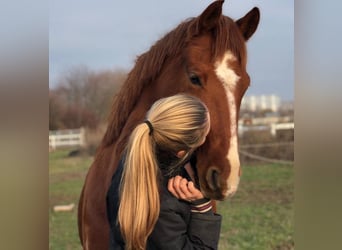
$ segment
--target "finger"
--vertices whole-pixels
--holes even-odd
[[[172,179],[169,179],[168,184],[168,188],[169,192],[171,192],[175,197],[179,199],[179,197],[177,193],[174,188],[174,178],[170,178]]]
[[[173,187],[174,189],[177,194],[178,197],[182,199],[186,198],[185,197],[185,195],[180,188],[181,182],[183,178],[181,176],[177,176],[174,178]]]
[[[179,185],[180,191],[185,195],[180,197],[183,199],[186,200],[191,200],[193,199],[193,195],[190,191],[189,193],[188,184],[189,183],[187,179],[183,178],[180,182],[180,187]]]
[[[189,192],[193,193],[192,194],[196,193],[197,189],[194,185],[195,184],[191,181],[189,181],[188,186]]]
[[[204,197],[201,191],[197,189],[192,181],[191,180],[188,184],[188,189],[191,194],[194,198],[195,199],[200,199],[204,198]]]

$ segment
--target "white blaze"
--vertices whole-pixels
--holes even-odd
[[[229,63],[237,60],[230,51],[227,51],[224,56],[222,60],[215,63],[215,71],[217,76],[223,85],[225,89],[227,97],[228,104],[230,116],[230,130],[231,134],[229,150],[227,154],[227,158],[229,162],[231,167],[231,171],[227,181],[228,191],[227,189],[226,196],[233,195],[236,191],[238,187],[239,181],[239,173],[240,163],[238,153],[237,133],[236,112],[236,102],[233,93],[235,89],[237,83],[240,78],[233,70],[229,68]]]

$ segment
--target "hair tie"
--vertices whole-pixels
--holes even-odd
[[[151,122],[149,120],[145,120],[144,123],[146,123],[148,125],[149,129],[149,135],[151,135],[153,131],[153,127]]]

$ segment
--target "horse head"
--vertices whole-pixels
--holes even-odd
[[[211,129],[205,144],[197,150],[197,166],[201,189],[207,197],[220,200],[232,195],[237,191],[241,172],[238,151],[238,142],[237,123],[241,100],[250,83],[250,79],[246,69],[246,51],[245,42],[254,34],[259,22],[259,10],[255,7],[243,17],[235,22],[228,17],[222,15],[222,7],[223,1],[217,1],[212,4],[194,21],[185,55],[186,59],[186,72],[194,90],[188,92],[197,96],[205,102],[210,112],[211,120]]]
[[[187,93],[198,97],[206,104],[209,110],[211,119],[211,129],[204,144],[196,151],[197,167],[201,189],[207,197],[220,200],[234,194],[238,186],[240,175],[240,164],[238,152],[237,123],[241,100],[251,81],[246,70],[247,56],[245,43],[253,34],[258,26],[259,18],[259,10],[255,7],[243,17],[236,21],[222,14],[222,7],[223,1],[216,1],[205,9],[201,15],[183,22],[154,45],[148,51],[137,58],[136,65],[130,73],[122,91],[114,104],[116,112],[105,137],[105,141],[109,146],[117,137],[117,154],[121,153],[123,147],[130,133],[139,121],[141,122],[146,112],[155,100],[178,93]]]

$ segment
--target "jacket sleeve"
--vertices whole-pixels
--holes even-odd
[[[162,205],[158,221],[151,236],[151,240],[152,240],[157,249],[166,250],[185,249],[183,250],[198,249],[217,249],[220,234],[221,222],[221,216],[216,214],[210,213],[203,214],[197,213],[191,213],[189,212],[189,208],[186,209],[180,206],[175,207],[175,203],[170,201],[165,201],[166,204]],[[191,214],[187,224],[185,217],[189,215],[189,213]]]

